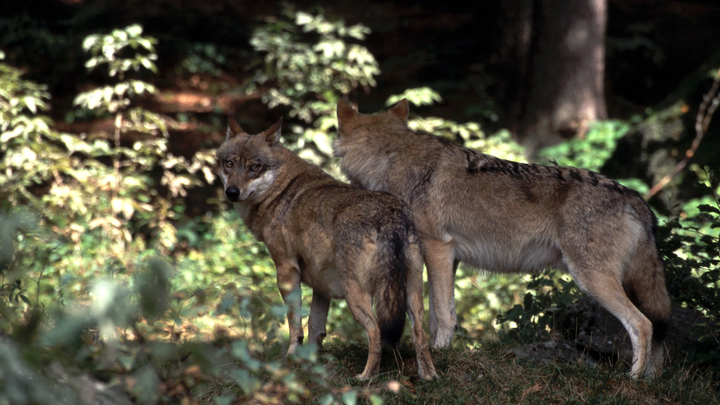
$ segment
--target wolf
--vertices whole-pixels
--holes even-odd
[[[304,340],[300,311],[301,303],[300,284],[304,283],[313,289],[308,329],[310,342],[321,346],[326,334],[326,323],[331,299],[345,299],[352,316],[366,329],[369,348],[368,358],[364,371],[356,377],[362,381],[370,378],[379,370],[382,341],[394,347],[403,333],[406,311],[410,318],[419,376],[423,379],[435,379],[437,374],[431,359],[427,338],[423,329],[423,261],[420,242],[406,204],[389,193],[365,190],[337,181],[317,167],[306,162],[280,144],[282,119],[262,133],[249,136],[230,115],[226,139],[216,152],[217,160],[226,198],[231,201],[254,236],[265,244],[277,270],[277,282],[282,297],[287,306],[290,342],[287,354],[292,354]]]
[[[411,131],[407,126],[409,109],[406,99],[387,110],[373,114],[360,114],[343,100],[337,105],[338,137],[334,145],[335,155],[342,158],[340,167],[352,183],[367,189],[390,192],[409,204],[423,247],[428,276],[430,304],[429,310],[431,347],[442,348],[451,344],[457,321],[454,298],[454,277],[459,261],[490,271],[509,272],[536,272],[550,266],[570,273],[580,287],[622,322],[630,337],[633,349],[632,376],[655,376],[662,368],[664,353],[662,342],[668,330],[671,308],[663,266],[656,245],[656,219],[650,208],[638,193],[594,172],[577,168],[516,163],[467,149],[440,137]]]

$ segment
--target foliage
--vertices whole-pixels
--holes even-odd
[[[248,84],[247,91],[255,91],[258,83],[267,86],[263,93],[263,100],[269,107],[286,106],[290,108],[288,115],[312,124],[312,128],[293,127],[294,138],[290,139],[290,147],[298,152],[304,158],[320,165],[326,164],[332,155],[332,143],[329,132],[335,125],[334,112],[338,99],[359,87],[368,88],[376,85],[374,76],[379,74],[379,67],[373,56],[364,46],[350,42],[363,40],[371,30],[360,24],[348,27],[342,20],[330,21],[322,13],[314,15],[285,7],[282,18],[270,18],[254,31],[250,43],[257,53],[264,54],[263,61]]]
[[[610,158],[616,147],[617,141],[628,133],[630,126],[627,122],[616,120],[594,122],[589,129],[584,139],[576,139],[543,149],[538,156],[555,160],[560,166],[570,166],[579,167],[594,171],[598,173],[606,161]]]
[[[39,112],[46,110],[49,97],[46,86],[23,80],[21,71],[0,62],[0,152],[4,157],[0,163],[0,198],[5,209],[26,201],[37,204],[38,200],[32,193],[32,187],[45,182],[52,174],[54,167],[53,162],[60,158],[62,153],[54,144],[59,138],[50,128],[50,120],[46,117],[35,115]],[[0,60],[4,59],[4,54],[0,53]]]
[[[538,154],[539,158],[544,158],[555,164],[562,166],[572,166],[600,172],[604,165],[613,154],[620,139],[627,135],[632,127],[632,121],[607,120],[592,123],[587,133],[583,139],[575,139],[553,146],[542,149]],[[637,178],[617,179],[620,183],[641,193],[647,192],[649,188],[645,182]]]
[[[514,323],[509,332],[513,337],[525,342],[532,341],[537,338],[548,339],[553,334],[558,334],[559,330],[563,323],[565,310],[578,298],[580,292],[574,282],[568,276],[560,277],[555,270],[549,269],[537,275],[534,275],[527,285],[528,292],[524,296],[522,303],[514,305],[511,309],[500,314],[497,320],[500,324],[508,322]]]
[[[315,15],[286,8],[284,12],[286,18],[293,21],[271,18],[267,24],[255,30],[250,42],[257,52],[265,53],[263,69],[257,71],[253,81],[260,83],[276,81],[276,87],[265,95],[265,100],[271,108],[277,105],[287,105],[291,107],[290,116],[296,116],[308,123],[332,109],[338,100],[337,94],[347,94],[358,86],[372,86],[376,84],[373,76],[379,73],[378,64],[366,48],[357,44],[347,44],[346,39],[353,38],[360,41],[370,32],[368,28],[359,24],[348,28],[342,20],[330,21],[321,14]],[[317,100],[307,100],[308,95]]]
[[[176,403],[183,398],[198,398],[219,403],[254,401],[258,403],[274,402],[278,396],[294,402],[320,394],[322,403],[352,403],[359,398],[367,398],[377,403],[373,393],[352,390],[348,385],[337,388],[328,385],[328,372],[319,362],[320,357],[315,346],[305,346],[288,358],[282,357],[279,323],[285,312],[283,305],[268,305],[253,288],[257,284],[243,283],[230,293],[243,318],[247,317],[250,334],[242,333],[243,339],[231,339],[227,332],[218,334],[210,344],[173,331],[164,339],[168,326],[179,327],[198,313],[183,311],[188,295],[194,299],[193,308],[203,307],[206,297],[201,291],[177,290],[177,271],[164,260],[147,258],[132,278],[100,278],[93,282],[86,297],[71,299],[62,307],[44,314],[49,317],[48,327],[42,328],[35,315],[24,321],[19,317],[13,317],[12,341],[4,337],[0,341],[0,373],[7,384],[0,383],[0,402],[51,404],[71,400],[81,404],[90,392],[114,403],[128,403],[128,399],[142,403]],[[218,317],[226,312],[228,303],[222,299],[211,315]],[[2,230],[19,221],[12,216],[2,218]],[[13,243],[9,248],[3,244],[3,258],[15,256]],[[0,300],[0,308],[5,316],[11,299]],[[79,388],[89,382],[94,389]],[[81,371],[69,372],[70,368],[80,367]],[[22,353],[33,353],[29,358],[23,358]],[[209,247],[202,243],[197,248],[203,249]]]
[[[183,69],[193,74],[200,73],[205,73],[214,76],[220,76],[221,72],[220,67],[226,64],[227,59],[213,43],[196,43],[191,45],[188,55],[182,60],[181,65]]]
[[[411,103],[417,106],[432,105],[432,104],[442,102],[442,98],[438,92],[428,87],[415,88],[407,89],[402,93],[398,95],[393,95],[388,98],[386,102],[386,106],[392,106],[403,99],[407,99],[409,103]]]
[[[720,352],[718,348],[720,332],[720,260],[718,253],[720,246],[720,207],[717,192],[720,188],[717,171],[707,170],[706,175],[710,186],[708,191],[714,200],[712,205],[702,204],[697,206],[697,214],[683,218],[673,218],[659,228],[660,240],[660,247],[665,256],[665,263],[670,293],[676,303],[686,308],[694,309],[703,315],[702,322],[694,326],[696,332],[700,335],[697,341],[687,342],[683,350],[688,357],[688,361],[701,367],[711,369],[715,376],[720,376]]]
[[[285,308],[277,290],[274,266],[262,244],[245,229],[237,213],[213,197],[206,216],[187,218],[183,197],[214,181],[212,151],[202,150],[190,160],[168,153],[168,131],[174,124],[158,113],[137,107],[155,95],[156,40],[146,37],[138,25],[88,37],[82,47],[90,55],[86,66],[101,85],[75,97],[76,110],[65,115],[67,124],[93,118],[107,129],[76,135],[54,131],[52,120],[41,114],[51,106],[47,87],[24,79],[21,71],[0,62],[0,352],[0,403],[82,403],[86,387],[95,387],[114,403],[260,403],[299,402],[320,403],[395,402],[505,400],[512,402],[594,400],[632,403],[633,396],[692,399],[712,397],[712,388],[690,395],[668,394],[660,389],[626,395],[613,387],[631,385],[622,376],[588,373],[583,367],[523,368],[509,361],[500,345],[475,343],[497,312],[521,300],[520,276],[487,275],[461,266],[457,276],[458,313],[461,323],[458,348],[432,353],[442,379],[434,383],[416,382],[413,376],[414,351],[405,340],[397,351],[383,353],[382,375],[363,387],[351,378],[363,367],[367,355],[364,330],[350,317],[343,301],[335,300],[330,310],[326,348],[320,353],[311,345],[286,358]],[[287,8],[281,18],[269,18],[253,32],[252,45],[261,61],[243,91],[260,93],[269,107],[281,106],[302,123],[292,125],[287,145],[313,162],[327,166],[330,157],[335,103],[346,94],[374,86],[379,65],[361,43],[370,31],[366,28]],[[677,266],[674,291],[687,306],[699,306],[713,318],[714,305],[690,294],[693,289],[712,297],[717,265],[710,254],[717,241],[692,232],[712,226],[682,222],[683,233],[673,233]],[[412,116],[411,124],[415,130],[432,132],[469,147],[509,159],[522,160],[522,150],[511,142],[507,131],[487,136],[478,124]],[[545,278],[533,281],[543,291],[525,295],[526,312],[511,310],[524,336],[556,326],[555,313],[572,287],[565,279]],[[196,44],[181,65],[188,71],[217,77],[228,60],[211,44]],[[406,96],[416,106],[442,102],[438,93],[428,88],[410,89],[387,102]],[[577,394],[560,390],[549,378],[563,379],[568,375],[579,376],[573,386],[602,381],[612,382]],[[712,365],[712,333],[699,346],[688,348],[694,360]],[[689,219],[716,215],[703,206],[699,215],[688,210]],[[597,151],[583,147],[570,152],[582,157]],[[684,389],[701,379],[687,378],[676,383]],[[305,290],[302,314],[307,315],[310,294]],[[621,124],[605,130],[620,132]]]
[[[318,352],[310,346],[289,359],[281,359],[285,313],[275,282],[274,268],[265,250],[242,225],[236,213],[221,208],[217,214],[182,223],[179,216],[187,189],[199,183],[198,174],[203,173],[207,181],[213,181],[211,152],[201,150],[191,162],[167,153],[167,122],[158,114],[135,107],[135,97],[155,93],[155,86],[128,76],[144,69],[155,70],[154,40],[143,38],[140,26],[131,26],[107,35],[92,35],[83,44],[91,56],[87,68],[96,69],[105,66],[114,83],[79,94],[74,103],[84,109],[66,117],[69,122],[94,116],[111,121],[111,133],[101,132],[77,136],[54,132],[50,119],[35,115],[49,98],[43,87],[21,79],[20,72],[3,64],[0,83],[8,108],[4,110],[2,169],[10,181],[3,182],[4,208],[10,212],[2,215],[2,292],[0,325],[4,333],[26,337],[7,346],[12,363],[3,363],[0,373],[14,381],[24,378],[21,370],[49,367],[43,358],[57,357],[80,370],[82,379],[98,375],[121,389],[115,399],[127,396],[138,402],[174,402],[174,398],[208,396],[220,402],[253,400],[266,403],[282,397],[293,401],[310,396],[309,386],[323,391],[321,403],[353,403],[359,398],[373,399],[374,393],[355,391],[346,385],[337,389],[327,386],[325,370],[317,364]],[[54,398],[73,398],[78,393],[34,398],[27,384],[18,384],[16,391],[0,391],[0,398],[29,398],[40,403],[54,403]],[[56,380],[46,369],[36,375],[40,390],[52,393]],[[29,203],[40,216],[38,221],[26,220],[23,207]],[[217,347],[202,341],[240,338],[236,344]],[[12,356],[24,350],[34,353],[31,364]],[[156,258],[158,254],[172,254],[173,265]],[[183,365],[176,373],[167,367],[168,361]],[[211,385],[226,385],[223,393],[212,393]],[[170,343],[182,339],[189,343]]]
[[[511,133],[505,130],[489,136],[485,134],[477,122],[460,123],[436,117],[422,117],[411,115],[408,124],[409,128],[415,131],[429,133],[447,138],[467,147],[505,159],[517,161],[524,161],[523,148],[511,139]],[[388,98],[385,105],[391,105],[404,98],[410,103],[417,106],[429,105],[442,101],[440,94],[429,88],[423,87],[408,89],[400,95],[394,95]]]
[[[138,71],[143,67],[157,74],[157,69],[153,61],[158,59],[154,49],[157,39],[142,36],[143,28],[139,25],[135,24],[122,29],[117,29],[106,35],[89,35],[83,42],[83,49],[94,55],[86,62],[85,67],[91,70],[100,65],[107,64],[109,76],[113,77],[117,75],[122,79],[125,73],[131,70]],[[128,58],[119,56],[121,51],[128,46],[137,52]],[[138,49],[146,50],[147,54],[137,53]]]
[[[463,347],[476,347],[478,342],[491,340],[496,337],[496,328],[507,329],[507,325],[499,324],[497,317],[519,302],[526,289],[528,275],[491,273],[476,269],[460,264],[456,274],[455,283],[456,311],[458,318],[458,328],[453,345]],[[430,304],[426,302],[426,308]]]
[[[59,35],[52,30],[47,23],[39,20],[36,13],[29,10],[13,11],[8,10],[0,16],[0,49],[4,50],[13,59],[19,56],[26,61],[27,66],[40,66],[52,59],[52,74],[47,78],[51,81],[57,80],[56,74],[67,71],[72,62],[72,56],[66,53],[72,40],[72,33],[66,31],[63,35]]]
[[[217,327],[219,318],[228,317],[234,321],[224,326],[232,329],[237,336],[267,339],[267,331],[272,331],[284,323],[284,307],[277,288],[274,265],[263,245],[257,242],[244,226],[239,226],[242,220],[234,210],[220,210],[216,214],[193,220],[179,228],[178,235],[184,249],[175,256],[178,270],[173,281],[173,289],[178,299],[183,301],[173,313],[174,323],[179,327],[188,322],[194,324],[196,330],[201,331]],[[260,312],[251,309],[266,308]],[[195,336],[184,336],[191,339]],[[281,334],[273,337],[281,338]]]
[[[102,227],[103,232],[114,240],[123,242],[116,244],[118,258],[122,257],[122,252],[134,237],[129,225],[135,221],[150,234],[157,247],[166,252],[176,244],[175,228],[171,220],[174,216],[173,199],[187,195],[186,187],[200,184],[195,174],[201,170],[210,181],[214,178],[208,165],[212,162],[210,154],[201,152],[190,162],[167,153],[167,124],[160,115],[138,107],[131,107],[132,97],[158,92],[154,86],[141,80],[125,79],[126,74],[143,68],[157,73],[154,62],[157,58],[154,48],[155,39],[142,37],[142,28],[136,24],[121,30],[117,29],[108,35],[90,35],[83,43],[83,48],[92,55],[85,66],[91,70],[106,64],[109,77],[117,77],[120,81],[113,85],[108,85],[79,94],[75,99],[75,104],[100,116],[109,113],[113,115],[113,133],[100,135],[113,140],[112,149],[107,142],[97,141],[93,145],[101,145],[101,149],[88,149],[86,144],[79,142],[80,151],[95,157],[106,156],[112,158],[112,167],[100,164],[94,166],[95,172],[89,181],[80,186],[88,186],[82,196],[74,196],[75,201],[89,201],[93,206],[106,208],[93,213],[96,217],[74,222],[86,222],[91,229],[97,226]],[[123,136],[131,133],[145,135],[128,147],[123,145]],[[158,187],[150,172],[157,166],[164,168]],[[104,195],[97,195],[96,189],[109,191]],[[68,149],[74,151],[78,149],[78,145],[68,145]]]

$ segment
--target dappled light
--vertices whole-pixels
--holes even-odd
[[[720,401],[720,324],[720,169],[717,165],[720,97],[719,6],[709,2],[650,5],[633,0],[626,4],[601,0],[488,3],[378,2],[330,4],[212,0],[208,2],[51,0],[44,7],[16,2],[0,20],[0,404],[350,404],[437,403],[714,403]],[[322,349],[308,340],[312,289],[299,289],[304,340],[291,355],[287,315],[297,309],[282,302],[271,243],[256,239],[243,221],[249,215],[226,200],[215,150],[227,139],[229,114],[251,135],[281,120],[280,144],[338,180],[360,187],[359,179],[340,169],[338,102],[369,115],[405,103],[409,130],[438,136],[447,148],[463,147],[515,163],[537,163],[569,185],[586,169],[604,175],[645,198],[658,220],[653,226],[674,310],[665,341],[663,369],[655,379],[631,379],[633,348],[623,326],[558,269],[548,268],[538,274],[490,273],[461,262],[452,276],[457,326],[449,347],[429,350],[439,380],[422,381],[408,318],[398,347],[383,347],[378,373],[364,382],[355,378],[368,358],[367,332],[353,317],[345,300],[331,301]],[[428,276],[425,270],[423,333],[432,336]],[[438,180],[420,169],[437,157],[403,167],[427,184]],[[363,160],[363,170],[375,171],[401,153],[389,144],[376,167]],[[478,175],[483,170],[468,151],[462,176]],[[583,169],[564,178],[557,165]],[[374,181],[381,183],[396,174],[384,171]],[[568,191],[559,185],[551,194],[560,199]],[[570,53],[590,64],[590,76]],[[580,15],[577,8],[592,7],[598,12]],[[502,197],[511,186],[491,190]],[[305,257],[294,265],[306,272]]]

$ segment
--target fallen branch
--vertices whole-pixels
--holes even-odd
[[[704,96],[699,108],[696,118],[695,126],[696,136],[690,147],[685,153],[685,157],[679,162],[675,166],[672,171],[665,176],[658,182],[646,193],[645,198],[649,199],[657,193],[670,182],[670,180],[685,168],[697,150],[702,139],[707,130],[712,117],[720,103],[720,94],[717,93],[720,88],[720,68],[716,73],[715,78],[710,90]]]

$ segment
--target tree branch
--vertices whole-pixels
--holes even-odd
[[[704,96],[699,108],[696,118],[695,126],[696,136],[690,147],[686,152],[684,158],[676,164],[672,171],[665,176],[659,181],[646,193],[645,198],[649,199],[660,191],[664,187],[680,172],[685,168],[697,150],[702,139],[707,130],[712,117],[720,103],[720,94],[717,93],[720,88],[720,69],[718,69],[713,83],[710,90]]]

